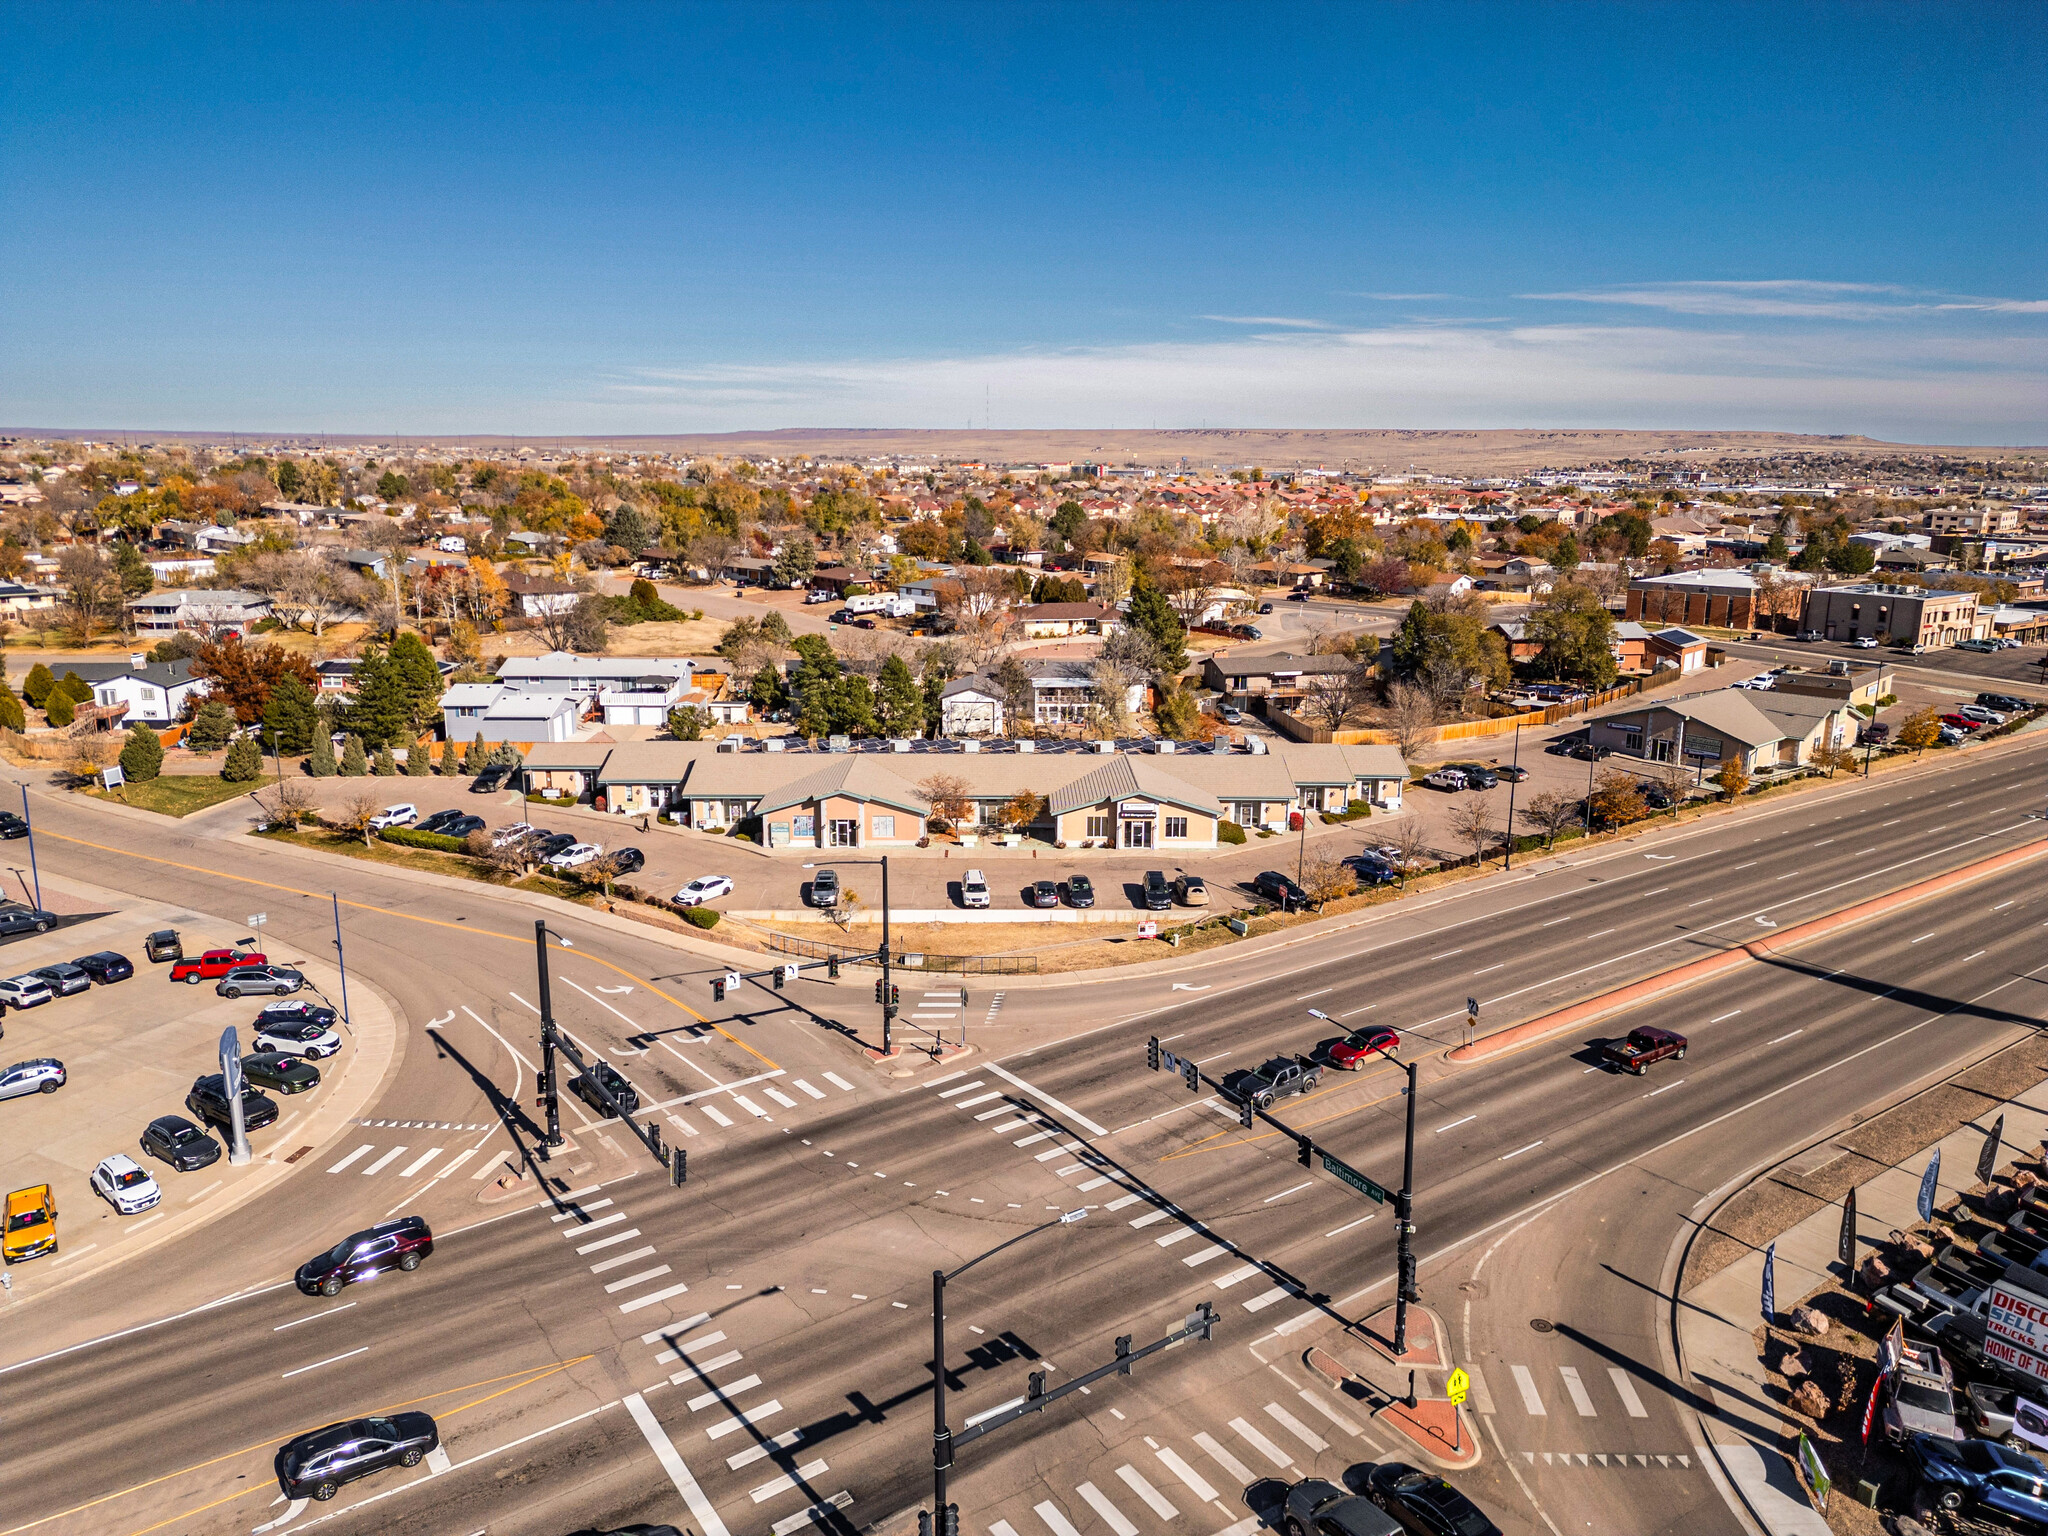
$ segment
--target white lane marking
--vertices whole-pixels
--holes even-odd
[[[1437,1128],[1434,1134],[1441,1134],[1447,1130],[1452,1129],[1476,1119],[1476,1114],[1471,1114]]]
[[[1803,1032],[1803,1026],[1766,1043],[1773,1045],[1790,1039]]]
[[[709,1426],[706,1431],[707,1437],[715,1440],[781,1411],[782,1404],[772,1398],[766,1403],[755,1406]]]
[[[1158,1459],[1183,1482],[1200,1502],[1210,1502],[1217,1498],[1217,1492],[1179,1454],[1170,1448],[1159,1448],[1155,1453]]]
[[[750,1447],[726,1459],[729,1469],[735,1470],[767,1457],[775,1451],[792,1447],[804,1438],[804,1431],[799,1428]]]
[[[689,1400],[687,1405],[691,1412],[699,1411],[733,1395],[750,1389],[761,1384],[761,1379],[756,1373],[715,1387],[711,1390]],[[691,1373],[678,1373],[672,1380],[679,1384],[692,1379]]]
[[[251,1536],[261,1536],[265,1533],[285,1526],[297,1517],[304,1509],[310,1501],[306,1498],[291,1500],[284,1514],[264,1523],[252,1528]]]
[[[1138,1528],[1091,1482],[1085,1482],[1077,1486],[1076,1492],[1111,1529],[1115,1536],[1138,1536]]]
[[[806,1481],[828,1470],[827,1464],[821,1457],[799,1467],[794,1472],[783,1475],[750,1491],[750,1499],[757,1505],[795,1487],[800,1480]]]
[[[825,1094],[807,1081],[802,1079],[794,1079],[792,1085],[814,1099],[821,1100],[825,1098]]]
[[[686,1283],[674,1285],[622,1304],[619,1309],[623,1313],[630,1313],[687,1292],[689,1288]]]
[[[356,1306],[355,1301],[333,1307],[321,1312],[274,1327],[272,1331],[284,1331]]]
[[[1540,1396],[1534,1378],[1526,1366],[1514,1365],[1509,1367],[1522,1397],[1525,1409],[1531,1416],[1547,1416],[1547,1412]]]
[[[374,1149],[374,1144],[363,1144],[347,1155],[340,1161],[326,1170],[331,1174],[337,1174],[346,1170],[352,1164]]]
[[[1503,1155],[1496,1160],[1509,1160],[1537,1147],[1544,1143],[1540,1140],[1524,1147]]]
[[[1964,957],[1963,962],[1958,963],[1965,963],[1980,957],[1988,951],[1980,950],[1969,956]]]
[[[625,1406],[667,1474],[707,1536],[730,1536],[729,1531],[693,1476],[668,1435],[646,1404],[642,1395],[636,1392],[623,1399]]]
[[[1229,1426],[1278,1468],[1289,1471],[1293,1468],[1293,1458],[1240,1416],[1229,1421]]]
[[[949,1099],[983,1086],[985,1080],[981,1079],[976,1080],[946,1090],[937,1096],[942,1099]]]
[[[1489,1387],[1483,1372],[1476,1362],[1466,1368],[1470,1385],[1470,1399],[1479,1415],[1491,1416],[1495,1410]]]
[[[1055,1536],[1080,1536],[1079,1532],[1060,1510],[1050,1501],[1042,1501],[1034,1506],[1034,1510]]]
[[[1597,1411],[1583,1384],[1577,1368],[1569,1366],[1559,1366],[1559,1373],[1576,1411],[1582,1417],[1594,1417]]]
[[[1474,976],[1478,976],[1488,974],[1493,971],[1504,968],[1506,963],[1502,962],[1471,973]]]
[[[1079,1124],[1096,1136],[1107,1136],[1107,1130],[1091,1119],[1000,1066],[990,1063],[985,1069],[1033,1095],[1040,1104]]]
[[[1193,1436],[1194,1442],[1219,1464],[1232,1479],[1241,1484],[1247,1484],[1255,1480],[1255,1474],[1210,1435],[1205,1432]]]
[[[1335,990],[1334,986],[1319,989],[1310,993],[1296,996],[1294,1001],[1303,1001],[1324,995]]]
[[[1364,1005],[1362,1008],[1350,1010],[1337,1016],[1341,1019],[1348,1018],[1355,1014],[1374,1009],[1378,1005]]]
[[[1264,1406],[1264,1411],[1285,1429],[1308,1446],[1311,1451],[1319,1454],[1329,1448],[1329,1444],[1318,1436],[1297,1418],[1278,1403],[1270,1402]]]
[[[601,1274],[638,1260],[643,1259],[656,1253],[656,1248],[650,1244],[626,1253],[590,1265],[590,1273]]]
[[[717,1125],[723,1127],[730,1127],[735,1123],[710,1103],[700,1103],[694,1107],[700,1113]]]
[[[351,1351],[282,1373],[281,1379],[286,1379],[369,1351],[369,1346],[362,1346]]]
[[[1632,1380],[1626,1371],[1617,1367],[1610,1367],[1608,1372],[1618,1395],[1621,1399],[1629,1417],[1644,1418],[1648,1416]]]
[[[821,1074],[836,1087],[844,1091],[853,1091],[853,1086],[833,1072],[827,1071]]]
[[[1272,1203],[1296,1192],[1311,1187],[1313,1181],[1305,1181],[1280,1192],[1273,1196],[1267,1197],[1260,1203]]]
[[[443,1149],[439,1148],[433,1148],[428,1151],[401,1170],[399,1177],[412,1177],[439,1155]]]
[[[608,1295],[640,1285],[672,1272],[670,1266],[664,1264],[608,1284],[603,1288]]]
[[[769,1085],[761,1091],[782,1107],[792,1109],[798,1107],[797,1101],[783,1094],[773,1087]]]
[[[575,1250],[580,1256],[641,1237],[641,1231],[637,1228],[630,1228],[625,1230],[579,1246]],[[574,1233],[569,1233],[564,1235],[578,1235],[586,1229],[576,1229]]]
[[[1712,1023],[1717,1023],[1733,1017],[1737,1016],[1744,1011],[1740,1009],[1737,1009],[1711,1019],[1707,1022]]]
[[[1340,1414],[1322,1398],[1313,1392],[1303,1389],[1297,1395],[1308,1405],[1343,1431],[1362,1438],[1364,1433],[1355,1423]]]
[[[1686,1079],[1678,1079],[1644,1095],[1644,1097],[1652,1097],[1657,1096],[1663,1092],[1682,1084]]]
[[[1000,1091],[991,1091],[978,1095],[971,1099],[962,1100],[952,1107],[962,1109],[970,1108],[1004,1097]]]
[[[404,1146],[398,1146],[359,1171],[365,1176],[374,1175],[404,1154],[409,1149]]]
[[[1161,1519],[1177,1519],[1178,1511],[1133,1466],[1126,1464],[1118,1469],[1116,1475]]]
[[[1323,1234],[1327,1238],[1339,1235],[1374,1219],[1374,1215],[1369,1214]]]
[[[1463,947],[1428,957],[1431,962],[1464,953]]]

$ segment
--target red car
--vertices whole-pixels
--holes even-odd
[[[1950,713],[1941,716],[1940,720],[1942,724],[1970,733],[1982,728],[1987,723],[1958,714]]]
[[[267,965],[267,957],[264,953],[235,949],[209,949],[197,956],[187,956],[177,961],[169,974],[171,980],[197,984],[204,979],[217,979],[240,967]]]
[[[1332,1065],[1343,1070],[1357,1070],[1363,1067],[1369,1057],[1377,1053],[1388,1053],[1398,1048],[1400,1041],[1397,1031],[1386,1027],[1373,1027],[1357,1031],[1329,1049],[1328,1058]]]

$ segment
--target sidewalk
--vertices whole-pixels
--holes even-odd
[[[1681,1371],[1707,1393],[1713,1407],[1712,1423],[1701,1414],[1709,1446],[1749,1510],[1771,1536],[1829,1536],[1830,1526],[1811,1506],[1785,1451],[1803,1426],[1780,1413],[1755,1341],[1761,1319],[1762,1250],[1754,1248],[1689,1291],[1681,1267],[1674,1301]],[[1935,1145],[1943,1158],[1935,1209],[1976,1186],[1975,1165],[1992,1122],[2005,1115],[2000,1166],[2010,1165],[2014,1151],[2036,1147],[2048,1131],[2048,1096],[2037,1085],[2003,1100],[1985,1096],[1972,1120],[1856,1185],[1858,1256],[1886,1246],[1889,1232],[1917,1227],[1918,1186]],[[1840,1202],[1822,1206],[1775,1237],[1775,1295],[1780,1318],[1814,1289],[1847,1279],[1836,1254],[1842,1214]],[[1709,1227],[1736,1199],[1776,1173],[1795,1180],[1813,1179],[1834,1165],[1868,1163],[1853,1147],[1860,1126],[1843,1132],[1758,1175],[1732,1194],[1702,1225]],[[1847,1470],[1835,1467],[1836,1500],[1853,1495]]]

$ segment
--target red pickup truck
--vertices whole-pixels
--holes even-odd
[[[1648,1026],[1633,1029],[1625,1039],[1607,1042],[1603,1048],[1603,1057],[1621,1070],[1636,1075],[1643,1075],[1650,1064],[1666,1059],[1679,1060],[1686,1056],[1687,1038],[1670,1031]]]
[[[196,984],[205,979],[216,979],[239,967],[267,964],[267,956],[261,952],[236,949],[207,949],[197,956],[188,956],[177,960],[169,974],[169,979]]]

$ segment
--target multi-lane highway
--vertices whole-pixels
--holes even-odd
[[[715,1536],[897,1521],[929,1487],[929,1276],[1070,1208],[1091,1208],[957,1281],[948,1308],[954,1427],[1021,1394],[1029,1370],[1060,1380],[1109,1359],[1115,1335],[1160,1336],[1203,1299],[1223,1314],[1214,1342],[1187,1344],[963,1451],[954,1484],[968,1530],[1004,1536],[1211,1534],[1247,1520],[1246,1486],[1397,1455],[1394,1437],[1301,1367],[1304,1348],[1362,1349],[1344,1329],[1388,1299],[1391,1214],[1295,1162],[1292,1142],[1143,1067],[1148,1033],[1216,1074],[1330,1037],[1306,1011],[1400,1028],[1424,1057],[1417,1187],[1424,1287],[1475,1373],[1489,1459],[1461,1480],[1507,1529],[1737,1529],[1699,1460],[1687,1396],[1655,1346],[1662,1262],[1692,1204],[1774,1150],[2032,1027],[2042,1017],[2039,878],[2024,869],[1656,1005],[1694,1044],[1686,1061],[1646,1082],[1592,1070],[1586,1043],[1627,1018],[1461,1069],[1440,1060],[1476,995],[1489,1028],[2042,837],[2039,739],[1810,794],[1462,887],[1317,938],[1139,976],[1009,989],[996,1024],[973,1008],[970,1056],[930,1068],[874,1063],[773,995],[714,1011],[705,960],[630,927],[559,910],[554,999],[570,1031],[631,1075],[692,1159],[684,1190],[565,1099],[573,1147],[520,1191],[436,1166],[479,1141],[492,1157],[525,1139],[533,1092],[532,910],[500,896],[99,815],[59,799],[39,808],[43,856],[91,883],[227,913],[262,888],[273,931],[312,947],[340,886],[351,973],[384,989],[405,1020],[402,1052],[362,1124],[301,1156],[285,1184],[127,1266],[15,1305],[0,1361],[10,1443],[0,1533],[295,1530],[556,1532],[645,1518]],[[291,1430],[403,1403],[437,1415],[446,1453],[304,1509],[277,1503],[269,1456]],[[1376,1065],[1283,1106],[1280,1116],[1388,1184],[1399,1174],[1401,1101],[1395,1069]],[[348,1230],[401,1208],[427,1215],[441,1239],[427,1267],[317,1300],[285,1284],[292,1266]],[[791,989],[820,1014],[868,1023],[867,979]],[[1605,1483],[1561,1452],[1643,1456]]]

